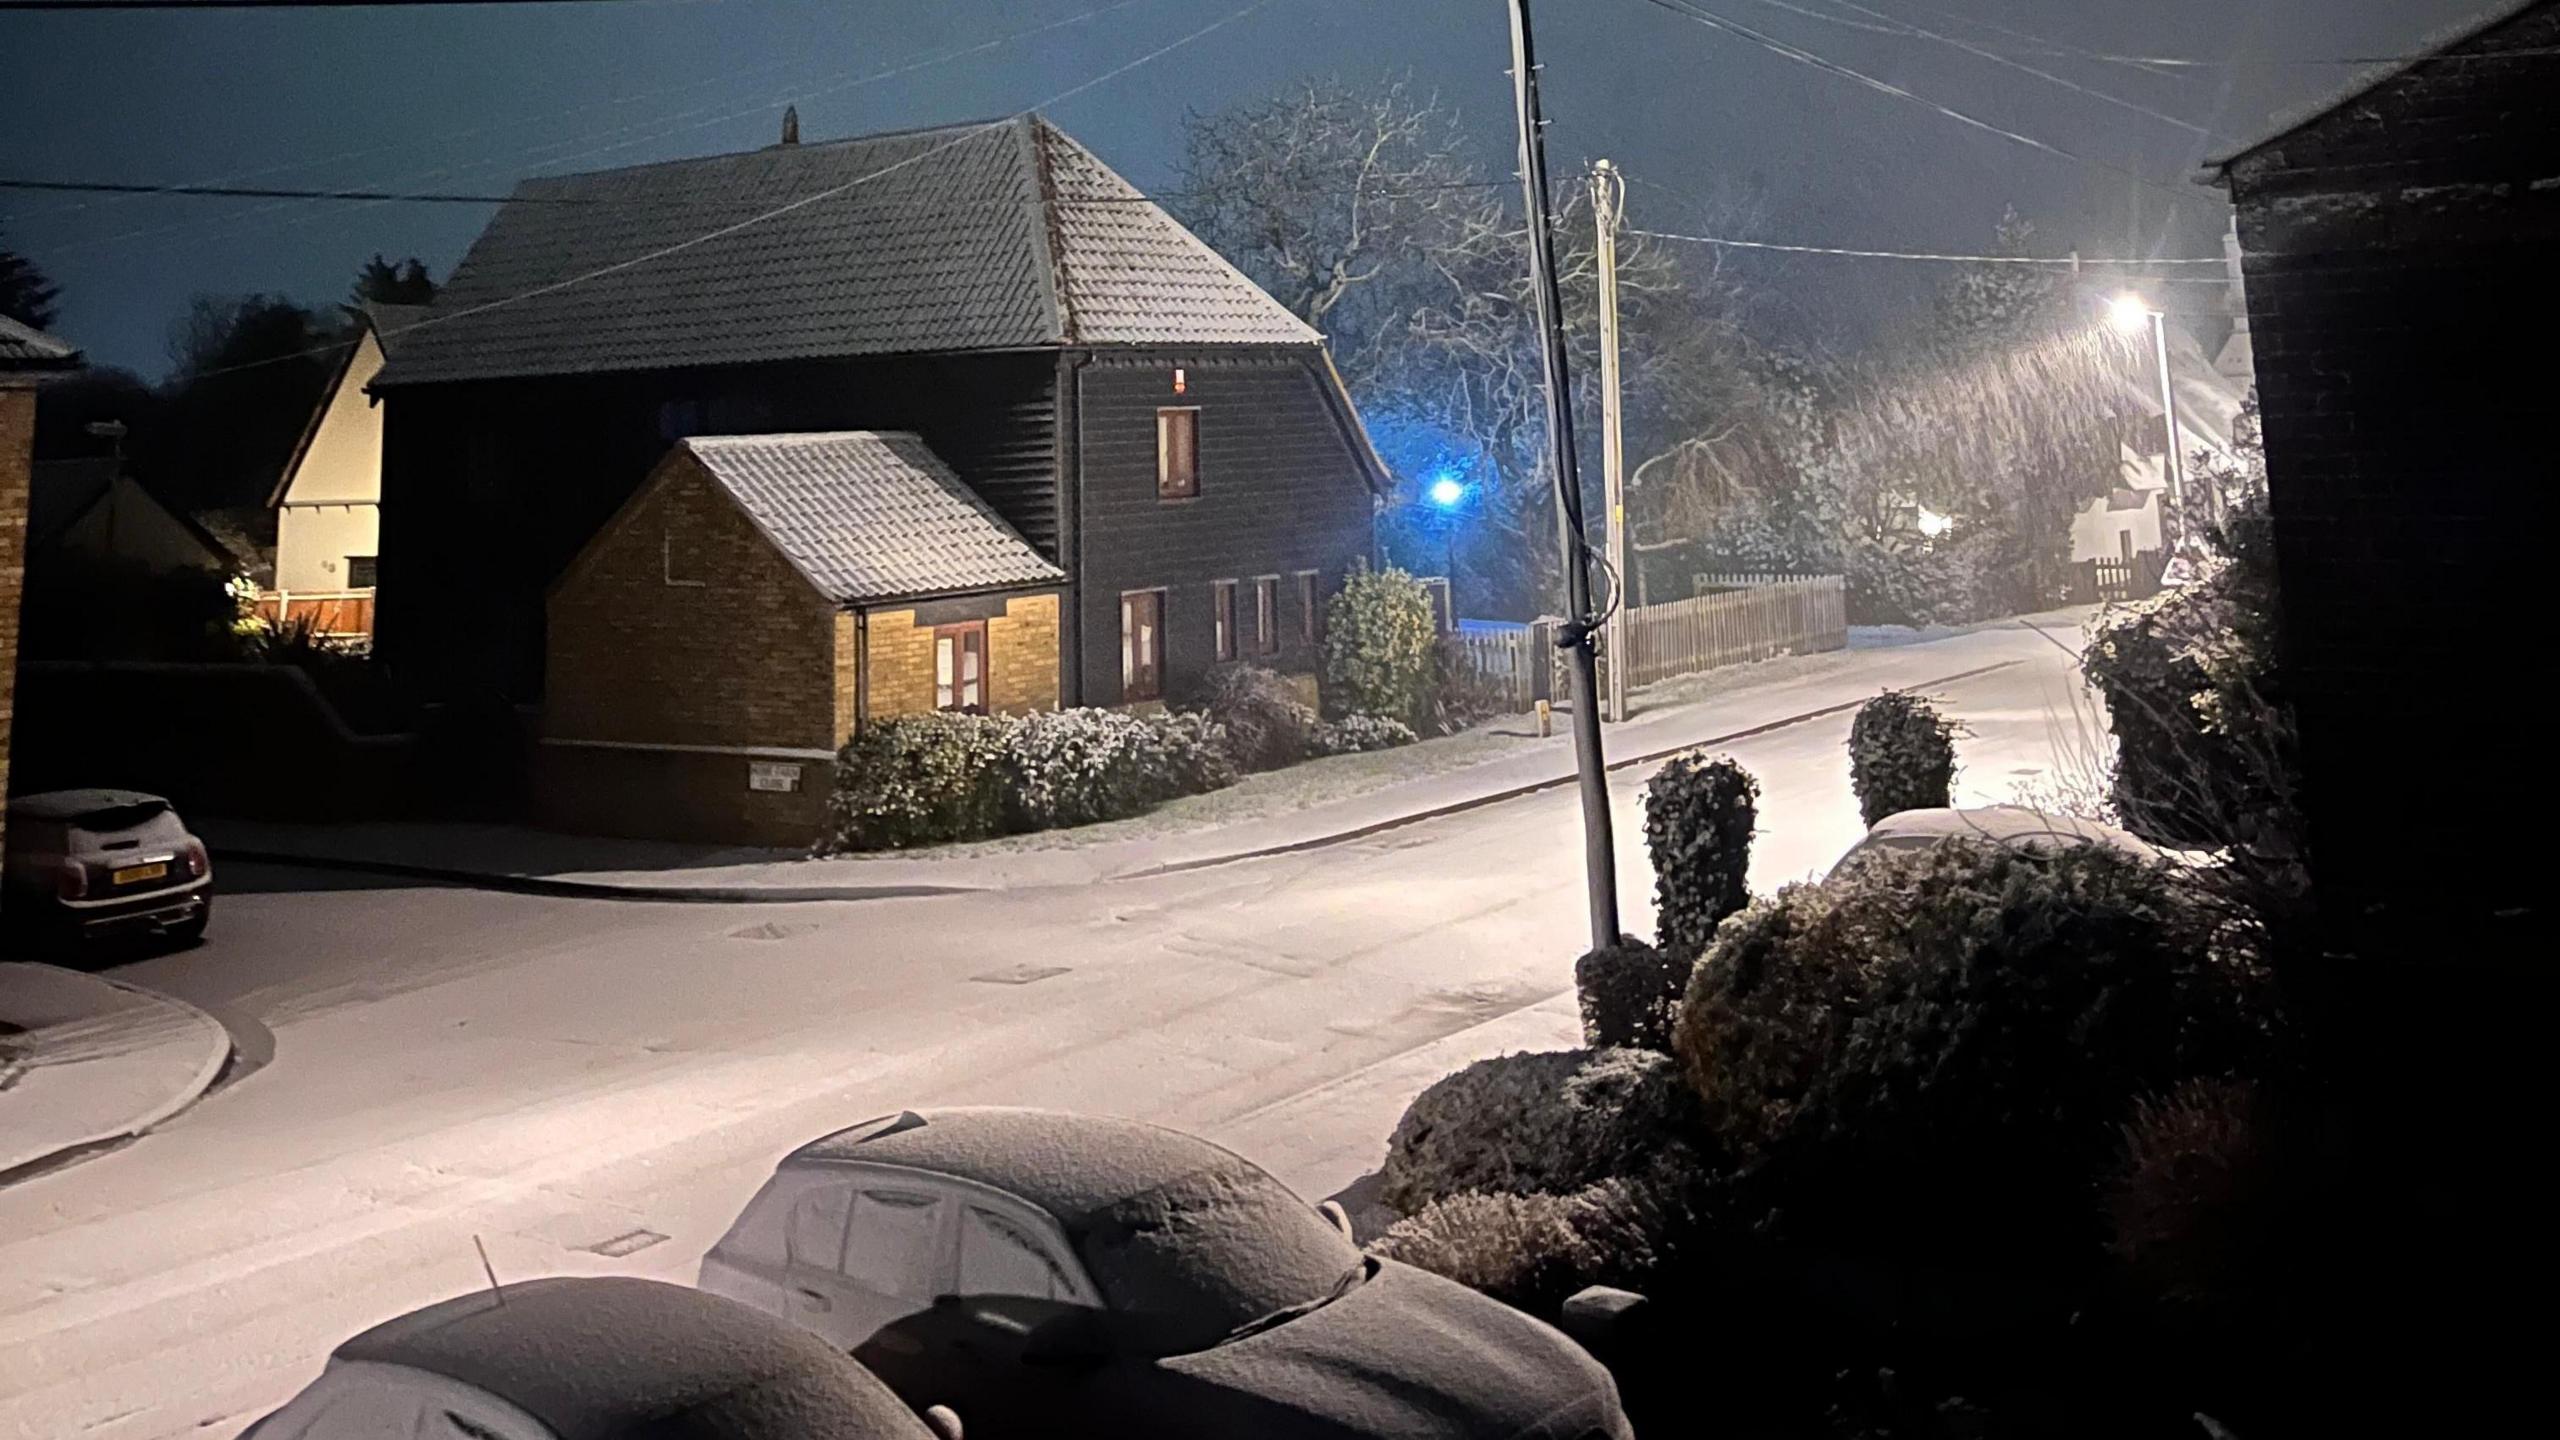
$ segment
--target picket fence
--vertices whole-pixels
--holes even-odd
[[[1845,591],[1841,576],[1780,578],[1664,604],[1629,608],[1624,629],[1629,685],[1634,688],[1719,667],[1778,656],[1840,649],[1846,646]],[[1555,648],[1556,622],[1504,627],[1471,624],[1446,638],[1447,654],[1470,669],[1481,687],[1523,711],[1542,699],[1559,702],[1568,692],[1560,653]],[[1602,666],[1616,662],[1604,652]]]

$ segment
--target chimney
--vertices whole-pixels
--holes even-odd
[[[795,105],[787,105],[783,117],[780,144],[787,147],[799,144],[799,124]]]

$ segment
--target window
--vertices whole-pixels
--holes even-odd
[[[1199,494],[1198,449],[1199,410],[1195,408],[1165,408],[1158,411],[1159,499],[1195,498]]]
[[[2134,537],[2131,529],[2119,529],[2119,543],[2120,559],[2129,564],[2133,560],[2135,553]]]
[[[1122,635],[1121,653],[1124,702],[1161,698],[1162,691],[1164,591],[1157,590],[1123,593],[1121,609]]]
[[[350,589],[376,589],[378,564],[376,555],[347,556],[347,584]]]
[[[1236,659],[1239,652],[1239,640],[1237,628],[1237,582],[1220,580],[1212,585],[1213,600],[1215,651],[1216,659],[1222,662]]]
[[[985,680],[988,629],[983,621],[937,627],[934,633],[936,709],[981,714],[986,713]]]
[[[695,557],[691,552],[693,548],[690,538],[682,564],[679,560],[678,548],[675,544],[675,529],[669,527],[662,530],[662,578],[665,584],[672,587],[705,587],[709,583],[697,573],[680,574],[679,571],[696,572]]]
[[[842,1274],[876,1293],[929,1303],[940,1289],[942,1200],[931,1195],[866,1189],[855,1196],[849,1236],[843,1254]]]
[[[848,1184],[823,1186],[801,1197],[792,1209],[786,1233],[786,1259],[792,1265],[827,1271],[839,1270],[842,1262],[846,1227],[853,1200],[853,1190]]]
[[[958,1293],[965,1296],[1021,1296],[1045,1299],[1075,1299],[1077,1289],[1037,1235],[1000,1215],[972,1205],[962,1212]]]
[[[1279,649],[1278,610],[1278,577],[1258,577],[1254,583],[1255,609],[1254,644],[1257,653],[1267,655]]]
[[[1298,639],[1312,647],[1321,640],[1321,612],[1318,600],[1318,571],[1298,571],[1296,575],[1299,615]]]

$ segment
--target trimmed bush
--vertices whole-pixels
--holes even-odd
[[[1694,1099],[1669,1057],[1640,1049],[1516,1053],[1480,1061],[1438,1081],[1418,1095],[1398,1122],[1381,1173],[1380,1199],[1401,1214],[1412,1215],[1436,1200],[1461,1193],[1562,1194],[1607,1179],[1694,1167]]]
[[[1817,885],[1792,887],[1726,925],[1693,974],[1674,1044],[1703,1102],[1708,1131],[1768,1168],[1772,1204],[1857,1243],[2036,1265],[2098,1254],[2094,1182],[2136,1097],[2239,1068],[2261,1054],[2269,1018],[2256,974],[2210,953],[2211,921],[2169,871],[2100,846],[2041,852],[1958,840],[1887,855]]]
[[[1284,677],[1264,667],[1244,663],[1218,666],[1209,677],[1198,709],[1211,721],[1222,727],[1238,767],[1247,772],[1270,770],[1297,763],[1318,750],[1319,719],[1314,710],[1301,701]]]
[[[2264,1103],[2254,1085],[2243,1079],[2187,1081],[2164,1096],[2145,1098],[2124,1128],[2120,1162],[2101,1197],[2110,1232],[2108,1248],[2152,1294],[2177,1301],[2210,1303],[2236,1300],[2251,1290],[2265,1268],[2273,1226],[2272,1144]]]
[[[1668,1053],[1674,1015],[1684,993],[1692,961],[1672,952],[1661,951],[1632,937],[1622,936],[1618,945],[1584,954],[1576,963],[1575,978],[1586,1044],[1595,1048],[1625,1047]]]
[[[1094,823],[1137,815],[1170,798],[1217,788],[1234,781],[1233,767],[1215,725],[1197,716],[1143,716],[1121,711],[1080,709],[1034,713],[1013,721],[1001,749],[1006,811],[1015,829],[1046,829]]]
[[[1335,755],[1391,749],[1415,743],[1419,738],[1413,729],[1402,721],[1376,715],[1354,714],[1320,724],[1314,734],[1311,748],[1317,755]]]
[[[1856,714],[1848,742],[1853,787],[1866,825],[1907,810],[1948,807],[1956,767],[1953,740],[1959,729],[1926,701],[1908,693],[1888,690],[1864,704]]]
[[[1365,714],[1393,718],[1415,727],[1427,722],[1435,688],[1436,616],[1427,590],[1415,577],[1399,569],[1353,574],[1329,604],[1324,642],[1324,704],[1333,715]]]
[[[1748,903],[1749,850],[1756,819],[1757,784],[1753,777],[1730,758],[1708,759],[1691,752],[1672,758],[1647,785],[1645,835],[1656,876],[1657,937],[1665,952],[1693,960],[1713,938],[1718,924]],[[1677,983],[1686,985],[1685,967]]]
[[[827,846],[839,850],[890,849],[979,837],[994,833],[1005,815],[1000,767],[1011,722],[989,717],[938,713],[895,717],[865,724],[838,754],[826,823]]]
[[[1611,1179],[1568,1195],[1473,1193],[1446,1196],[1396,1224],[1368,1248],[1372,1253],[1431,1271],[1533,1314],[1553,1319],[1570,1295],[1594,1283],[1637,1289],[1646,1283],[1659,1259],[1674,1211],[1657,1187]]]

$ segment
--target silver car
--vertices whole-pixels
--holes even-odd
[[[1072,1436],[1305,1440],[1419,1436],[1505,1440],[1626,1440],[1630,1433],[1612,1376],[1572,1340],[1539,1320],[1435,1274],[1361,1253],[1338,1209],[1311,1206],[1254,1164],[1204,1140],[1138,1122],[1026,1109],[962,1108],[890,1116],[812,1142],[790,1155],[701,1264],[701,1287],[791,1319],[850,1351],[912,1406],[950,1405],[966,1417],[970,1440]]]
[[[1881,851],[1925,849],[1950,839],[1965,838],[2021,849],[2060,850],[2090,845],[2110,848],[2137,859],[2158,863],[2165,858],[2159,850],[2122,829],[2089,819],[2025,806],[1998,805],[1966,808],[1929,808],[1904,811],[1882,818],[1836,862],[1830,873],[1837,874],[1861,856]]]
[[[5,894],[0,894],[0,919],[22,937],[73,941],[135,933],[189,943],[203,936],[211,914],[213,874],[208,851],[164,798],[132,791],[87,789],[30,794],[9,801],[6,833]]]

